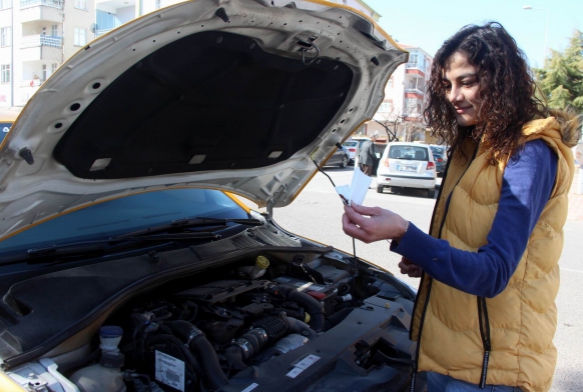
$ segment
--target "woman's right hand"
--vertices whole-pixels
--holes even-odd
[[[423,269],[417,265],[413,263],[408,259],[404,257],[403,256],[401,261],[398,265],[402,274],[406,274],[410,277],[417,278],[421,277],[423,272]]]
[[[343,229],[346,234],[361,241],[368,244],[377,241],[386,239],[393,240],[393,239],[400,240],[408,229],[409,222],[391,211],[377,207],[370,207],[360,206],[353,203],[351,206],[344,206],[345,213],[342,218]]]

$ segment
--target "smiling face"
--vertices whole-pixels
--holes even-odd
[[[470,126],[477,124],[477,116],[481,107],[481,100],[479,96],[478,68],[469,62],[467,56],[461,52],[456,52],[447,59],[443,71],[443,78],[444,88],[447,100],[451,103],[455,111],[458,124],[462,126]]]

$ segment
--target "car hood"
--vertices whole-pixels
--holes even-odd
[[[132,21],[88,44],[59,68],[29,101],[0,147],[0,239],[56,216],[99,202],[140,192],[186,186],[220,189],[244,196],[261,206],[280,207],[288,205],[317,171],[314,161],[321,166],[341,142],[373,115],[383,98],[384,87],[391,73],[408,56],[375,23],[356,10],[322,1],[198,0],[170,6]]]

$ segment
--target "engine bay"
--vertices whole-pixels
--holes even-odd
[[[258,255],[253,266],[252,260],[215,271],[202,281],[209,282],[186,289],[170,292],[163,297],[149,295],[134,301],[107,322],[121,326],[125,332],[119,349],[125,358],[125,376],[128,387],[137,390],[148,390],[150,384],[167,391],[241,390],[240,386],[262,385],[261,378],[278,372],[267,371],[296,350],[307,351],[303,356],[290,358],[284,371],[287,379],[300,381],[305,370],[330,360],[319,350],[305,350],[320,339],[334,346],[343,346],[324,337],[335,329],[346,330],[343,334],[355,351],[354,364],[364,372],[388,363],[395,365],[391,358],[399,358],[403,367],[412,354],[410,345],[400,346],[397,341],[386,336],[370,343],[363,340],[356,329],[342,328],[343,322],[359,308],[357,318],[374,319],[366,316],[380,306],[386,313],[378,318],[405,331],[410,322],[404,306],[395,301],[404,299],[394,287],[380,280],[352,270],[352,266],[323,257],[307,263],[279,263],[272,257]],[[400,307],[397,313],[385,319],[392,306]],[[182,285],[175,282],[171,285],[176,288]],[[219,275],[227,278],[214,280]]]
[[[144,290],[112,311],[90,343],[84,354],[55,360],[61,373],[82,391],[262,391],[280,391],[405,390],[411,375],[415,344],[409,340],[408,331],[412,309],[412,294],[392,275],[333,250],[323,254],[266,252],[245,257]],[[13,378],[31,370],[25,367],[11,370]],[[103,343],[111,339],[118,343]]]

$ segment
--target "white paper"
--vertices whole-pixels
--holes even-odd
[[[354,168],[352,180],[351,185],[345,185],[337,186],[336,189],[337,192],[350,206],[352,202],[362,206],[370,185],[372,181],[372,177],[366,175],[358,168]]]

